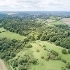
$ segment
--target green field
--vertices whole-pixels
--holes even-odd
[[[48,25],[64,25],[66,24],[61,21],[56,21],[54,22],[48,23]]]
[[[68,62],[70,62],[70,58],[69,60],[70,56],[70,53],[69,55],[65,54],[67,55],[63,54],[62,55],[61,49],[62,51],[62,48],[53,44],[54,43],[50,43],[45,41],[41,41],[37,40],[37,41],[31,43],[31,44],[33,47],[29,49],[25,49],[25,52],[22,48],[22,51],[18,52],[20,53],[17,53],[16,57],[12,58],[15,59],[19,57],[21,57],[27,52],[32,52],[35,58],[38,59],[38,64],[36,65],[31,65],[31,67],[27,70],[63,70],[60,68],[65,67],[65,63],[60,60],[51,60],[51,59],[48,61],[45,60],[46,56],[47,58],[48,51],[46,50],[45,51],[43,45],[47,46],[46,47],[47,50],[48,49],[53,50],[58,52],[62,59],[64,59]],[[9,70],[11,67],[11,70],[14,70],[10,64],[10,68],[8,64]],[[44,59],[41,58],[41,56],[44,56]],[[68,70],[70,69],[66,69],[64,70]],[[39,52],[36,51],[39,50]]]
[[[34,57],[38,59],[39,63],[39,64],[35,66],[31,66],[33,67],[29,70],[61,70],[61,67],[65,67],[65,63],[64,63],[60,60],[52,60],[46,61],[45,58],[47,57],[47,53],[49,53],[45,50],[44,49],[43,45],[47,46],[46,47],[46,49],[48,49],[53,50],[57,52],[58,52],[62,59],[64,59],[68,62],[70,62],[70,58],[69,60],[70,56],[70,54],[66,55],[64,53],[63,55],[61,51],[62,49],[62,48],[51,43],[44,41],[36,41],[36,43],[30,43],[34,46],[30,49],[34,52],[33,53]],[[44,59],[41,59],[41,56],[44,56]],[[40,52],[37,52],[37,48],[39,51]],[[66,70],[68,70],[67,68]]]
[[[23,39],[27,37],[23,36],[22,36],[18,34],[8,31],[3,28],[0,28],[0,33],[1,31],[0,36],[0,38],[2,38],[6,37],[10,39],[23,40],[25,40]]]

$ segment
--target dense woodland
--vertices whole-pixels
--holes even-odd
[[[69,44],[70,40],[70,27],[68,25],[64,24],[57,25],[55,24],[52,26],[50,26],[44,23],[40,23],[36,22],[38,20],[34,21],[36,20],[26,20],[22,19],[22,20],[18,18],[16,19],[17,18],[13,19],[15,18],[10,19],[12,18],[8,18],[4,19],[1,23],[2,25],[0,26],[5,28],[3,29],[9,30],[9,31],[17,33],[21,35],[27,36],[28,41],[29,39],[33,40],[37,40],[48,41],[56,43],[55,44],[68,49],[70,48],[70,42]],[[57,22],[60,21],[59,19]]]

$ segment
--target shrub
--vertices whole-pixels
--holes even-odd
[[[46,41],[46,36],[41,36],[40,40],[42,41]]]
[[[23,66],[24,65],[19,65],[19,70],[27,70],[27,67]]]
[[[54,36],[50,38],[51,43],[52,42],[55,42],[57,40],[56,36]]]
[[[62,53],[64,54],[68,54],[67,53],[66,49],[62,49]]]
[[[6,56],[5,59],[7,62],[10,58],[10,56]]]
[[[48,56],[47,58],[45,58],[46,61],[50,61],[49,60]]]
[[[52,54],[50,54],[50,59],[55,60],[56,56]]]
[[[55,41],[56,46],[59,46],[60,45],[60,41]]]
[[[44,50],[47,50],[45,47]]]
[[[28,48],[32,48],[32,45],[31,44],[27,44],[26,47]]]
[[[68,49],[68,53],[70,54],[70,49]]]
[[[12,66],[14,67],[12,68],[18,67],[18,62],[17,61],[13,61]]]
[[[70,63],[69,61],[66,65],[66,68],[70,69]]]
[[[40,52],[38,49],[35,51]]]
[[[15,53],[12,52],[10,55],[11,57],[15,57],[16,56]]]
[[[51,53],[56,56],[58,56],[58,52],[57,52],[53,50],[51,50]]]
[[[65,59],[61,59],[62,62],[66,63],[67,61]]]
[[[61,70],[67,70],[63,67],[61,67]]]
[[[61,58],[58,53],[59,52],[57,52],[53,50],[51,50],[50,53],[47,54],[48,58],[49,59],[56,60],[60,60]]]
[[[61,57],[59,56],[56,57],[57,60],[61,60]]]
[[[43,47],[46,47],[44,44]]]
[[[2,33],[1,30],[0,33]]]
[[[28,62],[28,58],[30,58],[25,56],[23,57],[18,60],[19,64],[23,65],[21,64],[26,63]]]
[[[32,62],[35,66],[37,63],[37,59],[33,59]]]
[[[41,56],[41,59],[44,59],[44,56]]]

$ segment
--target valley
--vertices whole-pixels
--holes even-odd
[[[32,13],[28,12],[24,13],[20,12],[20,14],[18,13],[9,15],[7,14],[8,17],[2,17],[2,19],[0,21],[0,70],[70,70],[70,27],[67,22],[69,22],[69,15],[68,18],[64,16],[66,15],[64,14],[63,13],[60,17],[59,15],[55,13],[55,15],[52,15],[51,13],[47,15],[45,12],[34,12]]]

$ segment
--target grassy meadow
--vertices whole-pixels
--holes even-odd
[[[18,34],[8,31],[3,28],[0,28],[0,33],[1,31],[0,36],[0,38],[2,38],[6,37],[10,39],[22,40],[23,42],[24,38],[27,38],[24,36],[22,36]]]
[[[67,55],[63,54],[61,53],[63,52],[61,52],[63,48],[59,47],[61,46],[56,46],[55,44],[44,41],[36,41],[36,43],[31,43],[33,47],[31,49],[33,52],[34,57],[38,59],[39,60],[39,64],[35,66],[32,66],[32,69],[29,70],[61,70],[61,67],[65,67],[65,63],[60,60],[52,60],[46,61],[45,58],[47,57],[48,51],[47,51],[48,49],[53,50],[57,52],[58,52],[58,53],[61,57],[61,58],[66,60],[68,62],[70,61],[69,57],[70,59],[70,54],[65,54]],[[44,49],[43,45],[47,46],[45,47],[47,50],[44,50]],[[44,58],[45,59],[41,59],[42,55]],[[39,50],[39,52],[36,51]],[[70,69],[65,69],[68,70]]]

